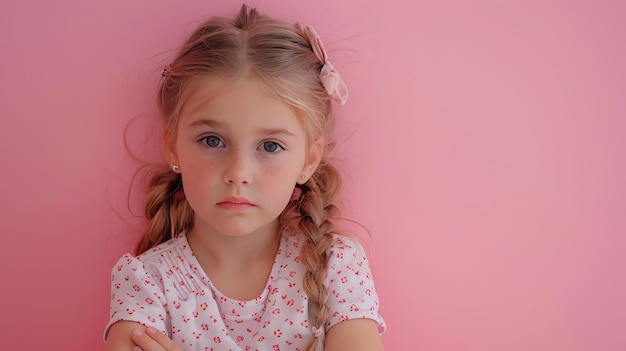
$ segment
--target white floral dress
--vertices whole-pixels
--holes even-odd
[[[308,320],[307,297],[302,285],[305,270],[300,257],[300,235],[284,232],[266,287],[260,296],[250,301],[232,300],[219,292],[200,266],[191,250],[184,233],[136,257],[126,253],[112,269],[110,320],[105,329],[105,335],[111,325],[119,321],[134,321],[149,326],[153,326],[165,333],[185,350],[230,350],[234,351],[253,350],[302,350],[314,336]],[[384,321],[378,312],[378,300],[367,259],[362,249],[355,241],[336,235],[331,247],[327,278],[325,284],[329,291],[329,318],[326,329],[342,321],[358,318],[368,318],[377,322],[380,334],[386,329]]]

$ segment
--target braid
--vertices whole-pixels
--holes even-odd
[[[172,238],[180,232],[189,229],[193,223],[193,211],[184,197],[183,199],[182,182],[180,174],[175,173],[170,170],[157,169],[150,179],[145,210],[145,215],[148,221],[146,231],[136,247],[136,253],[140,254],[155,246]]]
[[[324,283],[327,273],[329,257],[328,253],[333,240],[334,219],[339,217],[339,211],[335,203],[341,185],[339,173],[331,164],[322,164],[313,176],[302,188],[302,194],[299,200],[292,203],[283,214],[283,225],[293,228],[305,238],[300,252],[306,271],[303,280],[303,287],[309,298],[308,302],[309,324],[321,333],[318,338],[317,335],[305,350],[312,351],[322,351],[324,347],[325,326],[329,317],[327,303],[329,293]]]

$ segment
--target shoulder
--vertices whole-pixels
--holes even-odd
[[[367,262],[367,257],[363,248],[359,242],[356,239],[341,235],[333,235],[333,241],[328,251],[329,257],[329,268],[333,269],[332,265],[335,264],[343,265],[351,267],[353,269],[358,269],[358,267],[363,267]]]
[[[185,249],[186,241],[179,236],[152,248],[147,251],[136,256],[129,253],[124,254],[117,262],[112,269],[113,279],[117,277],[123,277],[127,280],[127,274],[138,276],[147,275],[161,275],[164,268],[170,266],[172,262],[185,260],[183,253]]]
[[[136,256],[136,259],[144,263],[152,263],[160,261],[164,256],[168,256],[173,254],[182,256],[182,252],[188,249],[188,245],[184,233],[178,236],[162,243]]]
[[[338,234],[333,234],[331,244],[328,250],[329,255],[334,254],[340,258],[344,256],[348,258],[353,257],[363,257],[365,256],[363,248],[357,239]],[[286,242],[286,247],[291,251],[298,249],[299,250],[306,239],[303,234],[292,232],[286,232],[283,233],[283,238]]]
[[[362,279],[371,280],[371,271],[367,257],[363,248],[356,239],[351,238],[339,235],[335,235],[331,246],[328,251],[328,266],[327,270],[328,276],[327,278],[330,285],[346,283],[346,277],[351,277],[354,279],[358,279],[361,284]]]

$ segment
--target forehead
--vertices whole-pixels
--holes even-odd
[[[286,103],[276,95],[271,93],[265,85],[254,79],[244,79],[236,80],[224,78],[207,78],[195,82],[188,92],[188,97],[181,109],[180,120],[181,125],[188,124],[199,118],[208,118],[222,120],[236,120],[247,123],[259,122],[270,123],[289,123],[294,122],[301,124],[293,107]]]

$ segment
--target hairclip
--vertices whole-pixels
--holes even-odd
[[[323,65],[320,74],[320,79],[325,89],[331,98],[344,105],[348,98],[348,90],[346,85],[337,71],[328,59],[328,55],[321,40],[321,39],[315,30],[311,25],[303,25],[297,22],[296,26],[307,40],[308,40],[315,54]]]

